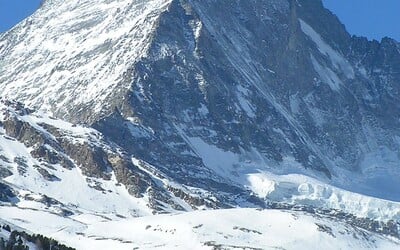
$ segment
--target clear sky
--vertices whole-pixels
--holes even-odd
[[[329,8],[332,12],[336,14],[345,25],[348,31],[352,34],[368,37],[370,39],[375,39],[380,40],[383,36],[388,36],[400,41],[400,0],[323,0],[325,6]],[[3,32],[9,29],[24,18],[32,13],[39,5],[42,0],[0,0],[0,32]]]
[[[3,32],[9,29],[26,17],[30,15],[39,7],[41,0],[0,0],[0,32]]]
[[[388,36],[397,40],[400,41],[400,0],[323,0],[325,6],[338,16],[342,23],[344,23],[349,33],[361,36],[365,36],[371,39],[379,40],[383,37]]]

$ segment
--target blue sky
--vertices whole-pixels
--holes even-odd
[[[400,41],[400,0],[323,0],[324,3],[331,11],[337,15],[350,33],[362,36],[366,36],[370,39],[375,39],[380,40],[383,36],[388,36]],[[0,0],[0,32],[3,32],[9,29],[24,18],[32,13],[39,5],[42,0]]]
[[[40,4],[41,0],[0,0],[0,32],[4,32],[12,27],[17,23],[34,12],[38,8]]]
[[[344,23],[349,33],[361,36],[365,36],[371,39],[379,40],[383,37],[388,36],[394,38],[398,41],[400,41],[400,0],[323,0],[325,6],[338,16],[342,23]]]

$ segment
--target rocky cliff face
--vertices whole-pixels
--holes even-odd
[[[1,200],[13,204],[18,204],[20,200],[30,199],[20,193],[24,190],[47,196],[52,191],[46,190],[46,186],[51,185],[57,186],[58,181],[72,184],[66,191],[74,190],[84,199],[91,199],[83,190],[76,190],[74,184],[79,180],[71,180],[61,176],[65,172],[79,172],[87,186],[100,194],[114,193],[104,182],[110,182],[116,186],[122,186],[132,196],[141,200],[146,195],[145,203],[149,211],[162,212],[167,209],[186,210],[174,200],[175,196],[187,202],[186,206],[202,206],[217,207],[216,203],[203,197],[194,197],[180,187],[154,180],[153,174],[143,169],[144,163],[138,160],[133,161],[128,153],[117,145],[107,140],[100,132],[84,126],[71,124],[45,115],[26,108],[21,103],[2,101],[1,106],[2,117],[0,127],[1,138],[0,147],[0,169],[5,182],[1,182]],[[57,196],[49,198],[54,200],[56,204],[62,204],[63,200]],[[40,187],[33,187],[34,183],[40,183]],[[79,207],[79,202],[72,205]],[[46,197],[44,203],[48,202]],[[73,215],[73,210],[69,212]],[[109,197],[110,201],[114,199]]]
[[[45,137],[29,124],[10,118],[3,122],[5,133],[32,148],[31,155],[36,159],[68,168],[79,166],[85,176],[109,180],[114,172],[118,182],[125,184],[132,195],[150,197],[146,203],[156,211],[205,207],[267,206],[264,200],[308,204],[332,208],[336,198],[344,211],[351,213],[363,202],[340,201],[345,195],[336,196],[336,188],[308,185],[308,181],[271,180],[269,174],[276,176],[296,174],[314,178],[325,184],[380,198],[399,201],[400,155],[400,43],[386,37],[380,42],[350,36],[336,17],[322,6],[320,0],[264,0],[232,1],[228,0],[76,1],[45,1],[40,10],[12,30],[0,36],[0,78],[1,96],[17,100],[41,112],[48,112],[57,118],[91,127],[101,137],[102,143],[94,145],[88,140],[77,146],[64,138],[64,134],[49,124],[40,127],[52,136]],[[398,216],[393,209],[389,217],[395,220]]]

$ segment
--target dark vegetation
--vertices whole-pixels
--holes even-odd
[[[8,225],[3,225],[0,229],[0,250],[27,250],[31,249],[46,250],[74,250],[74,248],[68,247],[62,244],[51,238],[38,234],[29,234],[23,231],[14,230]]]

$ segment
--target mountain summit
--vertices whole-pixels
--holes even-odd
[[[36,195],[44,195],[53,201],[52,209],[81,216],[89,213],[115,218],[115,214],[125,217],[198,209],[243,207],[292,209],[296,207],[324,214],[345,214],[354,219],[350,224],[380,233],[386,229],[397,236],[400,216],[400,101],[400,43],[388,37],[379,42],[349,35],[340,21],[317,0],[86,0],[46,0],[36,13],[0,37],[0,77],[3,141],[2,148],[16,144],[22,151],[3,153],[5,184],[22,203],[27,191],[40,204]],[[44,189],[67,188],[68,184],[79,187],[83,199]],[[43,188],[36,187],[33,183],[42,183]],[[86,198],[98,202],[84,203]],[[381,229],[374,228],[376,222]]]
[[[4,35],[1,40],[0,51],[2,57],[1,78],[0,82],[4,88],[2,95],[23,101],[41,109],[51,111],[61,116],[78,119],[78,111],[85,113],[87,120],[96,108],[96,114],[112,106],[112,99],[118,99],[128,91],[131,83],[128,78],[127,72],[147,53],[159,17],[168,7],[169,1],[77,1],[45,1],[40,9],[32,16]]]

